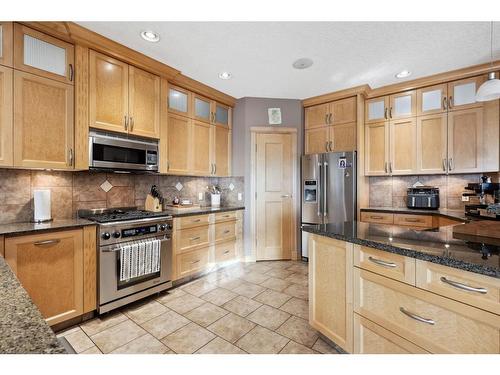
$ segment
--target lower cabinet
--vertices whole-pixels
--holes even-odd
[[[95,243],[96,237],[95,226],[78,229],[5,238],[5,259],[50,326],[79,316],[86,312],[94,310],[96,306],[96,247]]]
[[[242,211],[234,211],[221,213],[174,218],[173,250],[174,274],[173,280],[176,280],[212,269],[224,263],[237,260],[242,252]]]
[[[353,244],[326,238],[321,236],[311,235],[309,239],[309,322],[311,326],[332,340],[339,346],[348,352],[353,351],[352,322],[353,317],[352,308],[352,294]]]

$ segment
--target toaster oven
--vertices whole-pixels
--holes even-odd
[[[440,205],[439,194],[439,188],[435,187],[427,186],[421,186],[419,187],[412,187],[407,189],[407,207],[415,209],[438,209]]]

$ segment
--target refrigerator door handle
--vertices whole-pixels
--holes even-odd
[[[328,162],[324,162],[324,169],[323,178],[324,176],[323,183],[323,215],[325,218],[328,214],[328,208],[327,210],[328,204],[327,200],[328,188],[327,186],[328,182]]]
[[[322,211],[321,213],[322,197],[322,191],[321,187],[322,175],[322,164],[320,163],[318,163],[319,171],[319,181],[317,190],[317,196],[319,197],[319,201],[317,205],[317,213],[318,217],[321,217]]]

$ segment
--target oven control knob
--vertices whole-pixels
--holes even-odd
[[[160,231],[165,231],[167,227],[165,224],[160,224],[159,227]]]
[[[113,234],[113,237],[116,238],[120,238],[121,234],[119,231],[115,231]]]
[[[104,232],[101,237],[102,237],[102,239],[106,240],[110,239],[111,235],[110,237],[110,233],[106,232]]]
[[[172,230],[173,229],[173,225],[171,224],[167,224],[167,229]]]

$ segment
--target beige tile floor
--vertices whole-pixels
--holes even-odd
[[[211,273],[172,290],[125,307],[62,332],[57,336],[64,336],[77,353],[86,354],[112,353],[179,354],[246,354],[303,354],[336,353],[335,349],[319,337],[318,333],[308,325],[308,294],[307,263],[295,261],[276,261],[274,262],[240,263]]]

